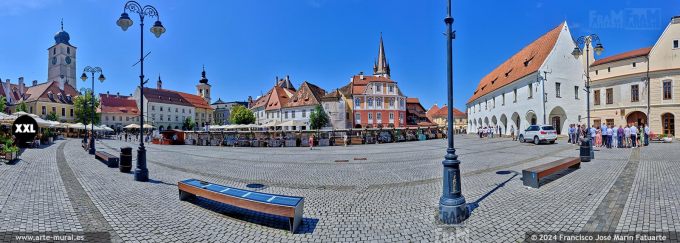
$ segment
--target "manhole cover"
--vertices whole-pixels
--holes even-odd
[[[246,186],[247,188],[256,189],[260,189],[265,187],[265,185],[257,183],[253,183],[251,184],[247,184]]]

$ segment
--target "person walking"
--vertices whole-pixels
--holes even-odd
[[[573,127],[573,126],[574,125],[570,124],[568,130],[568,143],[572,144]]]
[[[633,123],[630,128],[631,144],[633,148],[637,147],[637,138],[638,130],[637,128]]]
[[[607,128],[607,138],[608,138],[607,142],[607,146],[610,150],[612,147],[612,145],[614,133],[613,125],[612,125]]]
[[[346,133],[343,135],[343,143],[345,147],[347,146],[348,142],[348,137]]]
[[[630,129],[630,125],[625,125],[627,126],[623,128],[624,130],[624,134],[625,138],[624,145],[625,148],[629,148],[631,143],[630,142],[631,134]]]
[[[490,128],[489,126],[490,138],[494,138],[495,127],[493,126],[491,126]]]
[[[314,135],[312,135],[314,134],[310,135],[308,142],[309,144],[310,150],[313,150],[314,142]]]
[[[513,125],[511,125],[510,130],[510,136],[511,134],[512,141],[516,141],[515,130],[515,129]]]
[[[617,148],[618,148],[618,129],[613,125],[611,126],[612,132],[612,147]]]
[[[596,129],[595,146],[597,147],[601,147],[602,145],[602,130],[599,128]]]

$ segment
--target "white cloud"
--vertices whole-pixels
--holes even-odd
[[[57,3],[61,2],[61,0],[2,0],[0,3],[0,16],[7,15],[19,15],[29,11],[40,9],[44,8]]]

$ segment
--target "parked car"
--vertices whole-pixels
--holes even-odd
[[[520,142],[532,142],[537,145],[543,142],[547,142],[551,144],[555,143],[557,137],[557,133],[553,126],[549,125],[531,125],[525,130],[520,133],[518,137]]]

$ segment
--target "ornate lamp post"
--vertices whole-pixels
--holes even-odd
[[[455,33],[452,29],[452,24],[454,20],[451,16],[451,0],[448,0],[448,4],[447,15],[444,20],[447,27],[446,36],[447,34],[447,85],[448,99],[447,134],[448,144],[447,153],[443,162],[443,191],[439,203],[439,220],[446,224],[456,224],[461,223],[467,219],[470,213],[461,190],[461,182],[458,156],[455,154],[453,130],[454,117],[453,116],[453,75],[452,52],[452,41],[455,37]]]
[[[587,125],[586,136],[581,144],[580,157],[582,162],[587,162],[594,159],[594,153],[591,136],[591,127],[590,122],[591,118],[590,113],[590,86],[589,67],[590,47],[594,41],[596,45],[594,49],[596,55],[600,55],[604,49],[600,41],[599,37],[595,34],[591,34],[589,35],[581,36],[575,40],[576,46],[572,53],[573,56],[578,58],[579,56],[583,54],[580,46],[583,45],[586,50],[586,81],[585,85],[586,89],[587,113]]]
[[[95,72],[100,74],[98,78],[99,81],[102,82],[106,79],[105,78],[100,67],[94,67],[86,66],[81,76],[81,80],[86,81],[88,80],[87,72],[91,73],[92,86],[91,93],[92,95],[91,100],[92,104],[91,127],[91,132],[90,143],[89,154],[95,154],[95,148],[94,127],[96,111],[95,108],[95,101],[94,86]]]
[[[157,11],[153,6],[147,5],[143,7],[135,1],[128,1],[124,6],[124,11],[116,23],[125,32],[133,23],[126,11],[138,14],[140,19],[140,41],[141,45],[140,52],[140,58],[139,62],[141,67],[140,74],[140,116],[139,118],[140,122],[139,147],[137,153],[137,167],[135,170],[135,181],[148,181],[148,170],[146,166],[146,152],[143,141],[144,127],[143,129],[144,121],[144,105],[141,101],[144,96],[144,58],[144,34],[143,30],[144,26],[144,20],[145,16],[154,17],[157,19],[150,31],[158,38],[166,31],[159,19],[159,15]]]

